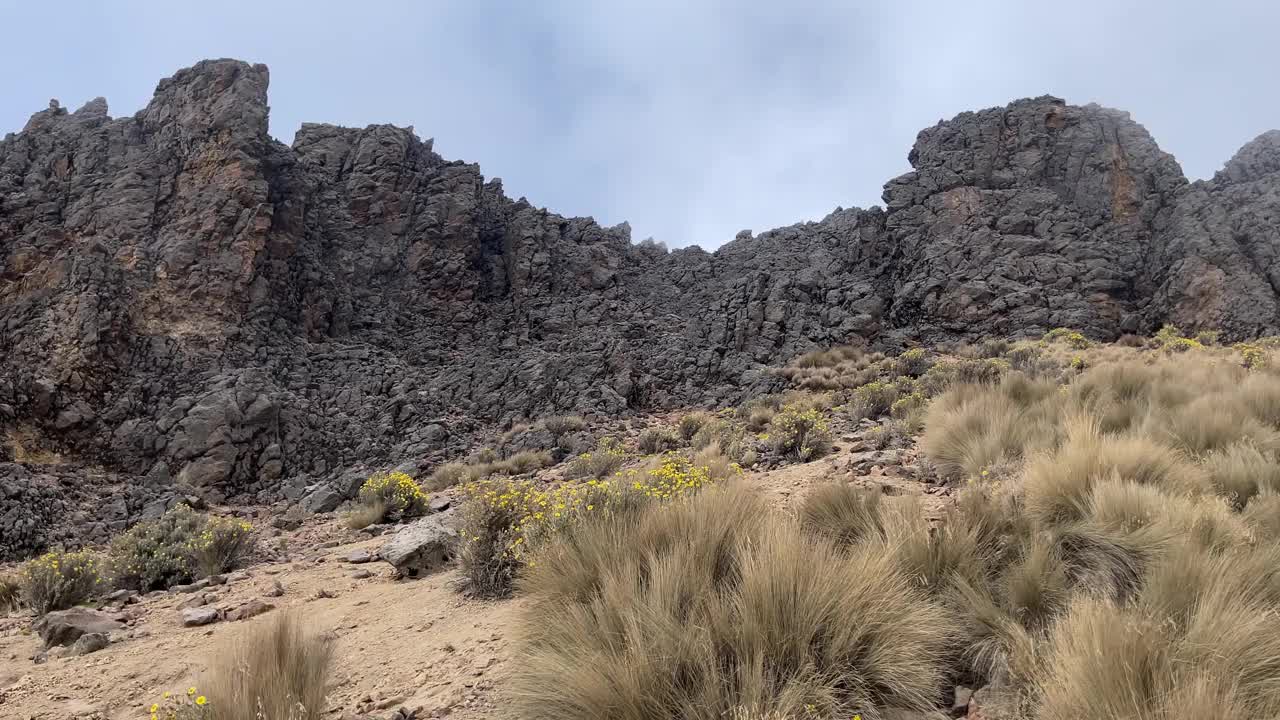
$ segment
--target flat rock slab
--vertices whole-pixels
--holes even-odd
[[[454,557],[457,538],[456,531],[446,525],[434,515],[419,519],[404,527],[379,549],[378,557],[392,565],[402,577],[419,577],[439,570],[451,563]]]
[[[346,558],[347,562],[354,564],[361,564],[371,562],[377,558],[376,555],[364,549],[358,549],[351,552]]]
[[[124,625],[113,616],[99,611],[80,607],[51,612],[38,619],[33,625],[35,632],[40,635],[47,647],[72,645],[83,635],[91,633],[106,634],[123,629]]]

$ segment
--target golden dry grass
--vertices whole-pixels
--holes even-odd
[[[306,629],[298,615],[282,611],[273,618],[263,620],[241,632],[213,658],[200,689],[209,698],[208,713],[210,720],[259,720],[263,718],[279,718],[291,720],[316,720],[324,716],[326,687],[332,664],[332,649],[328,640]]]
[[[727,717],[827,717],[861,715],[876,719],[884,708],[928,709],[940,699],[949,637],[948,616],[881,553],[842,551],[829,542],[803,534],[794,522],[772,513],[759,498],[740,488],[718,488],[668,507],[657,507],[622,524],[583,526],[550,548],[522,584],[531,601],[524,625],[526,656],[516,689],[517,709],[527,718],[717,719]]]

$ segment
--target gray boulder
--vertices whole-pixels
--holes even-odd
[[[42,639],[47,647],[72,645],[82,636],[88,634],[100,634],[104,636],[125,626],[113,616],[103,612],[81,607],[76,607],[65,610],[49,612],[33,623],[33,629]]]
[[[457,542],[457,533],[436,515],[421,518],[404,527],[379,549],[378,557],[392,565],[401,577],[419,577],[439,570],[447,566],[453,561]]]
[[[220,619],[220,614],[217,608],[206,606],[200,606],[183,609],[181,613],[182,623],[184,627],[193,627],[207,625],[216,622]]]

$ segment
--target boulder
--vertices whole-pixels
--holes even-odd
[[[218,621],[221,617],[217,608],[206,606],[200,606],[183,609],[181,613],[182,622],[183,626],[188,627],[204,626]]]
[[[337,509],[346,498],[343,493],[328,483],[318,483],[307,488],[303,497],[299,502],[299,507],[304,511],[311,514],[331,512]]]
[[[251,600],[232,610],[226,613],[226,619],[230,621],[236,621],[245,620],[265,613],[273,609],[274,605],[261,600]]]
[[[98,651],[107,647],[109,643],[109,638],[107,634],[101,633],[86,633],[78,638],[72,646],[70,655],[85,655]]]
[[[125,626],[112,615],[100,611],[79,607],[69,609],[49,612],[34,622],[33,629],[43,640],[46,647],[69,646],[85,634],[107,634],[121,629]]]
[[[405,526],[378,550],[378,557],[392,565],[401,577],[418,577],[444,568],[454,559],[457,537],[456,531],[449,527],[436,516],[427,516]]]

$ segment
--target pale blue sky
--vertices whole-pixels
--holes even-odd
[[[719,246],[741,229],[762,230],[824,215],[837,206],[878,204],[882,182],[908,169],[906,156],[918,130],[957,113],[1051,92],[1079,104],[1093,101],[1130,111],[1193,178],[1209,176],[1245,142],[1280,123],[1275,46],[1280,4],[1266,0],[1165,1],[1083,0],[1065,3],[896,0],[877,2],[647,0],[643,2],[512,0],[310,2],[44,2],[0,0],[5,32],[0,52],[0,133],[16,131],[52,97],[73,109],[94,96],[106,96],[113,116],[132,114],[146,104],[157,81],[205,57],[234,57],[271,66],[271,133],[287,143],[304,120],[357,126],[385,122],[412,126],[447,158],[479,162],[488,177],[502,177],[508,192],[567,215],[591,215],[605,225],[629,220],[636,241],[650,235],[671,245]]]

